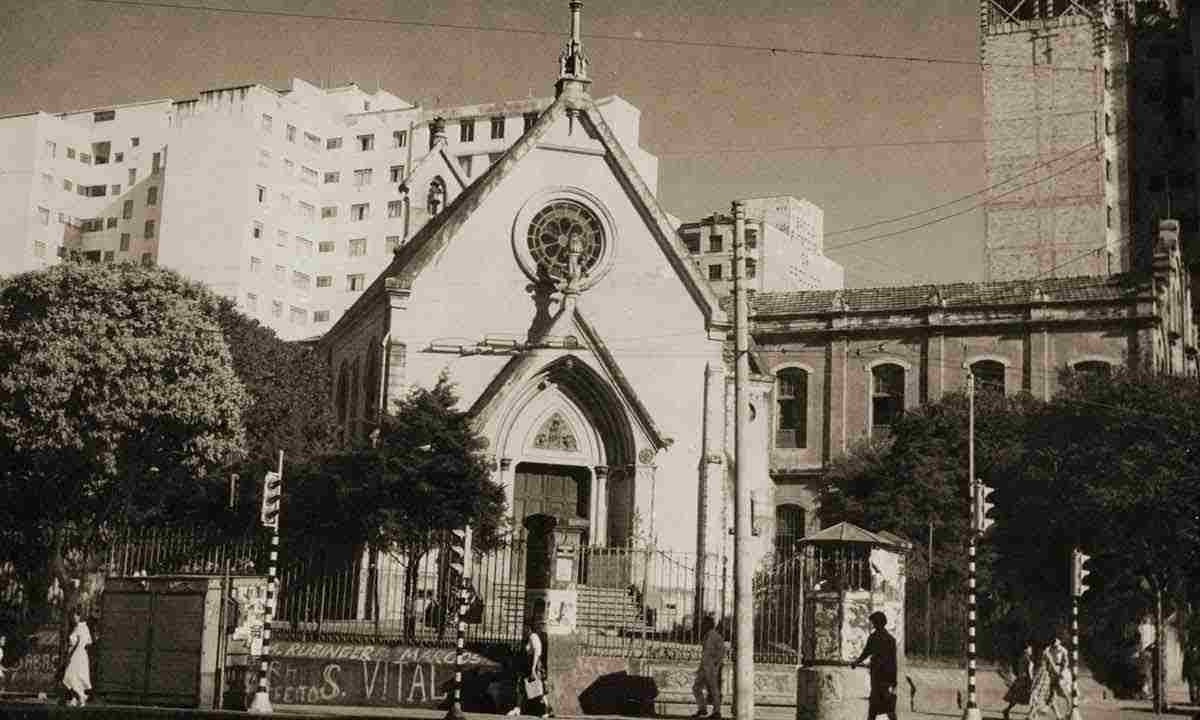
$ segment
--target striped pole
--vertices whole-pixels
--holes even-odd
[[[269,679],[271,624],[275,614],[277,570],[279,539],[279,525],[277,516],[275,522],[270,525],[271,532],[268,556],[268,579],[263,626],[263,632],[259,674],[257,690],[247,712],[254,714],[272,714],[273,710],[269,695]],[[280,450],[278,470],[280,481],[282,483],[283,459],[283,451]]]
[[[1071,620],[1071,630],[1070,669],[1072,681],[1071,690],[1071,720],[1082,720],[1079,705],[1078,680],[1077,671],[1078,666],[1077,661],[1079,642],[1078,619],[1079,603],[1079,595],[1074,591],[1072,595]]]
[[[462,709],[462,668],[464,661],[464,646],[466,623],[465,618],[468,607],[468,582],[465,576],[460,574],[459,579],[458,597],[459,601],[457,615],[457,629],[453,697],[451,706],[446,716],[447,720],[462,720],[465,716]]]
[[[981,720],[981,713],[977,703],[976,678],[976,562],[977,536],[972,527],[969,543],[968,554],[968,622],[967,631],[968,635],[967,654],[967,702],[964,715],[964,720]]]

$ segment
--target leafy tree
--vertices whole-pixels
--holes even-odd
[[[43,610],[51,580],[57,580],[71,603],[78,565],[116,523],[153,521],[164,513],[174,489],[187,488],[245,450],[242,417],[247,397],[232,368],[228,349],[213,318],[218,299],[209,291],[169,271],[131,266],[65,264],[0,280],[0,488],[1,551],[15,569],[33,603]]]
[[[507,528],[503,487],[491,481],[491,470],[483,452],[485,445],[466,413],[456,409],[457,397],[449,381],[443,376],[432,389],[418,388],[396,404],[392,413],[382,416],[375,442],[325,456],[291,475],[283,509],[283,524],[292,542],[366,546],[375,553],[398,550],[408,557],[405,595],[410,612],[416,590],[417,560],[444,541],[448,530],[472,525],[475,547],[484,551],[502,546]]]

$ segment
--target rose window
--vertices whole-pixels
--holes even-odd
[[[573,245],[579,254],[577,271],[581,276],[587,274],[599,262],[604,250],[604,231],[600,221],[591,210],[575,201],[556,201],[539,211],[530,223],[527,235],[527,244],[530,255],[539,268],[543,268],[554,279],[567,279],[570,275],[569,255]]]

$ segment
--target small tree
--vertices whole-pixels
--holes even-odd
[[[242,413],[247,397],[232,368],[229,353],[213,314],[218,299],[210,292],[172,272],[129,265],[81,265],[69,263],[0,280],[0,508],[5,559],[12,562],[35,609],[44,608],[50,583],[56,579],[72,603],[73,583],[81,568],[77,565],[116,524],[151,521],[162,516],[172,493],[186,491],[244,450]]]

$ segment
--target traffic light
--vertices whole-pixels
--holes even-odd
[[[472,531],[470,525],[459,528],[453,529],[449,548],[450,556],[450,567],[460,578],[466,578],[469,574],[472,539]]]
[[[265,527],[278,529],[279,516],[282,490],[282,478],[280,473],[271,471],[264,476],[260,520]]]
[[[977,481],[976,485],[975,506],[975,527],[978,532],[986,532],[994,522],[993,518],[989,517],[989,513],[993,510],[994,505],[989,498],[991,494],[995,492],[995,489],[985,484],[981,481]]]
[[[1089,590],[1089,585],[1086,580],[1091,571],[1085,564],[1090,561],[1091,557],[1076,548],[1073,552],[1072,583],[1072,591],[1075,596],[1081,596]]]

